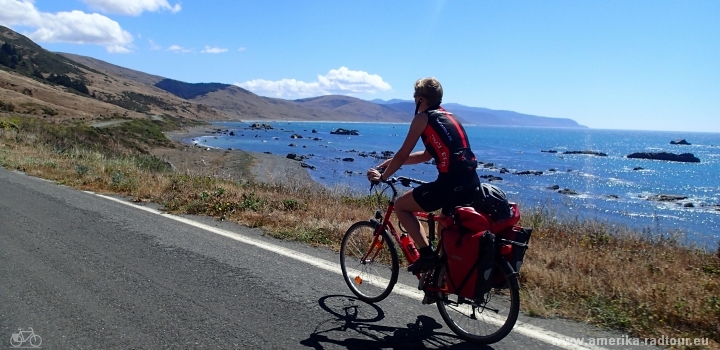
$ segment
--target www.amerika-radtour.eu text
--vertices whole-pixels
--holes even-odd
[[[673,338],[664,336],[657,338],[635,338],[627,336],[623,336],[621,337],[577,338],[563,338],[557,343],[569,343],[577,345],[595,345],[599,346],[612,345],[639,345],[662,346],[674,346],[705,345],[709,344],[709,338]]]

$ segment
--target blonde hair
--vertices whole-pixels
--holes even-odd
[[[420,95],[427,100],[429,106],[433,106],[438,105],[442,102],[443,92],[442,86],[438,80],[433,77],[418,79],[415,83],[415,93]]]

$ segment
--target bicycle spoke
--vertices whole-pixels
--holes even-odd
[[[456,333],[467,340],[477,343],[486,344],[497,342],[508,334],[514,325],[519,311],[519,289],[516,276],[511,273],[504,273],[507,283],[501,284],[509,286],[510,290],[498,289],[492,289],[481,299],[473,301],[454,295],[448,295],[437,305],[441,315],[451,329]],[[510,269],[509,265],[498,265],[494,268]],[[444,268],[440,268],[437,273],[444,274]]]
[[[352,226],[345,235],[341,248],[341,266],[346,282],[355,295],[364,301],[375,302],[383,299],[388,295],[396,281],[398,271],[397,252],[385,232],[376,241],[375,236],[376,228],[375,224],[368,222],[361,222]]]

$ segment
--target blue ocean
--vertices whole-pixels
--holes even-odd
[[[715,250],[720,239],[720,133],[706,133],[510,127],[465,126],[473,150],[479,162],[478,174],[503,178],[491,182],[503,189],[511,200],[523,206],[547,206],[568,217],[589,218],[628,226],[653,234],[679,233],[682,241]],[[316,168],[308,171],[316,181],[329,187],[342,186],[366,194],[369,186],[364,174],[366,170],[379,164],[383,160],[362,155],[373,152],[397,151],[402,144],[409,124],[318,122],[270,122],[274,129],[258,130],[247,128],[253,123],[219,122],[214,126],[229,132],[188,139],[184,141],[209,147],[238,149],[257,152],[267,152],[284,156],[290,153],[307,157],[304,162]],[[701,163],[685,163],[625,158],[635,152],[693,153]],[[433,164],[417,164],[402,167],[396,174],[431,181],[438,174]],[[676,201],[648,200],[659,193],[687,197]],[[339,135],[330,133],[338,128],[358,130],[359,135]],[[607,156],[580,154],[563,154],[564,151],[585,151],[604,152]],[[556,185],[560,189],[570,189],[578,194],[561,194],[551,188]],[[692,145],[671,145],[670,141],[684,138]],[[514,173],[525,171],[543,172],[541,175],[519,175]],[[415,150],[424,149],[419,142]],[[303,138],[290,138],[295,133]]]

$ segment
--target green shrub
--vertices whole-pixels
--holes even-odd
[[[82,164],[78,164],[75,166],[75,170],[78,175],[82,177],[83,176],[88,172],[89,168],[86,166]]]

